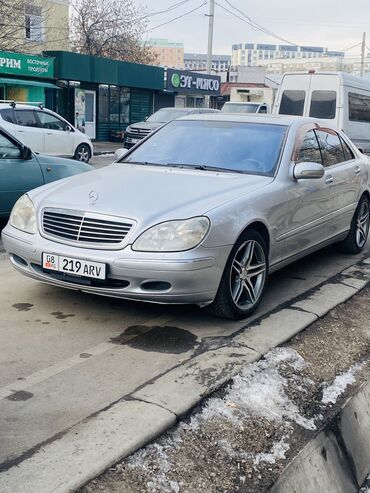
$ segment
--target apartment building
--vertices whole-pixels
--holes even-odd
[[[203,71],[207,71],[207,54],[185,53],[184,56],[184,65],[186,70]],[[231,61],[231,55],[212,55],[212,71],[219,73],[227,71],[230,65]]]
[[[268,62],[276,59],[293,60],[313,60],[324,57],[335,58],[340,58],[344,57],[344,52],[326,50],[328,49],[323,47],[307,46],[283,45],[268,44],[248,43],[232,44],[232,58],[231,62],[232,66],[256,66],[261,65],[261,62]]]
[[[167,39],[161,38],[150,38],[146,43],[156,55],[157,59],[154,63],[154,65],[171,68],[182,69],[184,68],[184,47],[183,43],[171,41]]]
[[[9,8],[5,4],[2,8],[2,15],[6,15],[8,19],[8,26],[4,26],[1,41],[1,49],[7,51],[13,51],[34,54],[40,54],[44,51],[52,49],[69,50],[70,46],[69,39],[69,0],[30,0],[23,2],[20,0],[16,0],[12,5],[9,1]]]

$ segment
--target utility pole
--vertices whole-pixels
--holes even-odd
[[[214,20],[215,4],[215,0],[210,0],[209,19],[208,40],[207,63],[207,74],[211,74],[212,68],[212,62],[213,40]],[[210,105],[210,96],[206,96],[206,106],[209,107]]]
[[[211,75],[212,65],[212,55],[213,41],[214,19],[215,4],[215,0],[210,0],[209,19],[208,41],[207,63],[207,73]]]
[[[365,58],[366,40],[366,32],[363,32],[363,36],[361,48],[361,77],[365,76],[364,75],[364,66]]]

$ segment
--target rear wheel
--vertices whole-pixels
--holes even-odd
[[[339,244],[340,250],[346,253],[355,254],[360,252],[364,247],[368,237],[370,221],[370,203],[367,196],[363,195],[360,200],[352,219],[350,230],[345,240]]]
[[[263,296],[268,274],[268,256],[266,243],[262,236],[257,232],[253,230],[248,230],[243,233],[234,246],[226,264],[225,268],[215,300],[207,308],[208,311],[217,316],[229,319],[241,319],[247,317],[256,310]]]
[[[80,144],[77,148],[74,156],[76,160],[83,162],[88,163],[91,157],[91,151],[90,147],[86,144]]]

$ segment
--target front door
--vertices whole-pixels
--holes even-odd
[[[10,139],[4,134],[0,132],[0,217],[8,216],[14,204],[19,197],[26,192],[43,184],[44,182],[42,171],[35,156],[28,160],[21,159],[21,151],[19,145]]]
[[[85,93],[85,133],[92,139],[96,139],[96,92],[94,91],[86,90]]]

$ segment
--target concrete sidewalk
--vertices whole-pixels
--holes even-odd
[[[106,154],[114,154],[116,150],[123,147],[123,142],[98,141],[93,141],[94,155],[94,156],[98,156]]]

